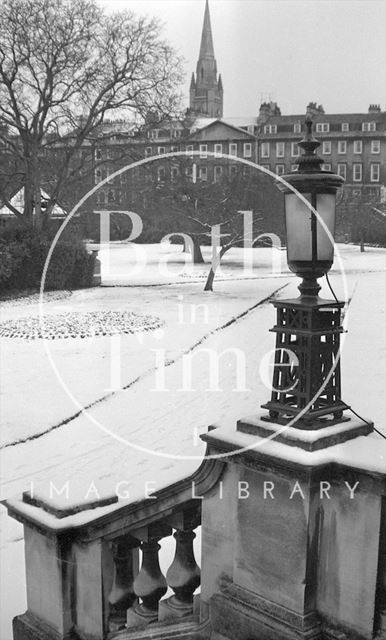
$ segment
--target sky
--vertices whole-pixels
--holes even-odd
[[[209,0],[215,51],[218,70],[222,75],[224,88],[224,116],[256,116],[261,102],[270,98],[279,104],[282,114],[303,114],[308,103],[312,101],[323,105],[327,113],[344,113],[367,112],[369,104],[381,104],[382,111],[386,109],[386,0]],[[191,74],[197,63],[205,4],[205,0],[98,0],[109,12],[126,8],[142,15],[147,14],[157,17],[164,23],[164,35],[185,60],[186,81],[182,89],[186,105]]]

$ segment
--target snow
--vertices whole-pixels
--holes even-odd
[[[259,453],[286,460],[293,463],[310,467],[317,467],[332,463],[341,464],[351,468],[358,469],[371,473],[382,474],[386,473],[386,447],[380,447],[379,435],[361,436],[355,439],[323,449],[310,452],[294,446],[289,446],[271,439],[251,436],[235,430],[231,427],[220,427],[210,434],[211,440],[229,443],[239,451],[255,450]],[[358,420],[353,420],[352,423],[358,423]]]
[[[370,418],[364,418],[364,421],[351,418],[347,422],[324,426],[323,429],[308,430],[296,428],[296,422],[291,426],[287,427],[279,424],[273,424],[261,420],[261,416],[255,414],[251,416],[243,417],[243,422],[255,426],[262,426],[267,431],[271,431],[272,435],[281,433],[287,438],[296,442],[296,440],[309,443],[315,443],[321,438],[329,437],[335,435],[339,435],[354,428],[363,424],[363,422],[371,422]]]
[[[133,335],[50,341],[36,340],[1,338],[3,362],[2,441],[6,444],[26,440],[1,450],[1,465],[3,473],[2,500],[33,488],[47,496],[50,481],[59,489],[69,480],[69,502],[83,501],[92,481],[101,495],[115,494],[117,483],[124,482],[121,493],[128,488],[130,501],[146,497],[146,481],[157,490],[194,472],[203,458],[205,447],[198,435],[217,422],[228,438],[251,437],[236,432],[236,421],[244,416],[261,414],[260,405],[269,398],[269,390],[264,386],[259,369],[263,355],[274,348],[274,335],[268,331],[275,321],[274,309],[264,300],[282,286],[280,297],[296,296],[297,279],[287,273],[272,272],[270,249],[254,250],[254,272],[243,272],[241,250],[230,251],[213,293],[203,292],[203,275],[209,265],[195,267],[188,276],[159,274],[159,259],[166,255],[174,260],[171,270],[183,267],[180,247],[174,245],[169,252],[154,246],[146,247],[147,268],[125,279],[133,263],[134,248],[128,244],[115,246],[111,255],[111,286],[75,292],[69,299],[46,301],[43,313],[124,311],[160,317],[164,334],[149,331],[140,338]],[[360,414],[373,420],[376,428],[386,433],[385,381],[385,251],[371,248],[360,254],[358,246],[339,246],[347,277],[348,294],[351,299],[342,356],[342,399]],[[25,611],[21,524],[7,517],[2,509],[1,561],[19,587],[11,590],[4,575],[0,638],[11,640],[10,623],[12,616]],[[268,444],[276,453],[283,447],[299,460],[299,455],[315,461],[322,455],[374,470],[384,463],[384,441],[375,433],[323,451],[310,453],[273,442]],[[218,384],[212,379],[207,348],[218,354],[230,348],[238,349],[245,359],[245,381],[235,365],[238,357],[230,351],[222,356]],[[3,321],[39,315],[38,304],[5,305],[0,317]],[[339,298],[345,292],[337,264],[329,277]],[[192,350],[192,385],[182,385],[189,364],[184,354]],[[98,512],[94,510],[70,515],[75,525]],[[161,354],[168,366],[154,370]],[[98,511],[116,509],[118,504],[97,507]],[[322,297],[332,298],[327,286],[323,285]],[[55,496],[56,505],[65,505],[65,499]],[[60,519],[46,513],[45,517],[60,524]],[[52,368],[52,362],[60,374],[60,381]],[[196,319],[192,305],[208,305],[196,308]],[[284,262],[286,252],[277,252]],[[24,505],[33,512],[36,507]],[[126,499],[119,497],[118,506]]]

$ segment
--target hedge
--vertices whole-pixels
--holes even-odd
[[[20,290],[31,289],[39,289],[45,261],[51,246],[51,240],[46,237],[42,237],[30,232],[17,232],[0,238],[0,290],[16,289]],[[82,241],[76,238],[59,239],[56,244],[50,260],[45,282],[44,290],[52,290],[82,288],[91,286],[95,263],[96,253],[91,254],[87,251]]]

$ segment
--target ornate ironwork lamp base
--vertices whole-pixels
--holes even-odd
[[[343,415],[343,411],[348,408],[341,398],[340,355],[340,335],[343,331],[341,324],[341,310],[345,303],[324,300],[316,296],[302,296],[296,299],[276,300],[272,302],[277,310],[277,324],[270,330],[276,334],[275,358],[271,399],[261,406],[270,413],[264,419],[279,424],[291,424],[298,429],[314,430],[347,420]]]

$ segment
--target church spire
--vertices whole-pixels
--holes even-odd
[[[196,76],[192,75],[190,90],[190,109],[195,112],[210,117],[222,117],[223,113],[223,90],[221,78],[217,76],[217,65],[214,52],[213,40],[209,7],[209,1],[206,0],[199,56],[196,69]]]
[[[204,19],[201,39],[201,43],[199,57],[200,59],[205,58],[214,58],[214,51],[213,40],[209,8],[209,4],[208,0],[206,0]]]

